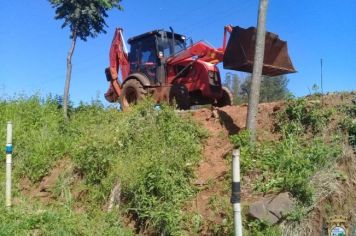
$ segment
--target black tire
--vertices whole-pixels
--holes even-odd
[[[134,79],[130,79],[124,83],[121,96],[121,105],[122,109],[124,109],[128,108],[128,107],[136,104],[145,97],[146,93],[146,91],[142,85],[138,80]]]
[[[231,106],[233,102],[233,96],[229,89],[225,87],[222,87],[222,93],[223,93],[221,98],[217,100],[217,104],[216,102],[215,106],[220,107],[229,106],[227,105]]]
[[[190,100],[189,93],[187,87],[183,84],[173,84],[170,90],[169,99],[170,104],[173,105],[175,104],[177,108],[182,110],[186,110],[190,109]]]

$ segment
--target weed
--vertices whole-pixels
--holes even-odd
[[[300,135],[309,131],[311,131],[314,135],[320,132],[328,121],[329,121],[332,114],[332,110],[324,108],[320,105],[320,101],[309,101],[304,98],[300,98],[298,99],[291,99],[287,101],[285,110],[279,113],[277,118],[278,121],[276,125],[277,130],[281,131],[283,135],[295,134]]]
[[[326,121],[330,118],[331,113],[320,110],[318,106],[308,105],[305,99],[289,100],[285,111],[281,112],[278,116],[281,123],[279,127],[284,134],[281,140],[270,142],[257,143],[252,147],[249,143],[249,135],[245,132],[231,137],[231,140],[235,147],[239,147],[241,151],[241,167],[243,174],[250,170],[259,170],[262,174],[260,178],[255,184],[256,190],[264,192],[275,191],[289,191],[300,201],[306,204],[312,204],[314,190],[309,180],[315,172],[337,157],[341,152],[340,139],[333,139],[330,143],[326,143],[316,135],[312,139],[304,134],[308,131],[318,132]]]
[[[44,99],[35,96],[0,102],[0,123],[5,124],[7,120],[12,120],[14,125],[14,165],[15,179],[27,175],[34,183],[47,174],[57,160],[65,157],[74,165],[70,171],[62,173],[53,189],[54,196],[65,203],[45,211],[31,218],[28,214],[34,214],[32,209],[28,211],[18,208],[9,215],[4,210],[0,217],[0,235],[33,234],[88,235],[90,229],[100,235],[120,235],[122,227],[117,223],[121,214],[134,215],[143,228],[150,228],[151,232],[161,232],[167,235],[180,235],[187,226],[183,224],[185,215],[182,210],[184,203],[195,195],[196,189],[191,183],[194,177],[194,170],[201,157],[201,141],[207,134],[190,120],[181,118],[171,107],[163,105],[159,111],[153,108],[153,103],[147,100],[125,113],[109,108],[105,109],[101,103],[95,101],[91,104],[81,104],[76,108],[71,108],[70,119],[65,122],[56,98],[49,97]],[[108,198],[115,180],[119,180],[122,187],[122,200],[119,213],[110,220],[109,215],[101,212]],[[81,179],[81,186],[86,192],[80,199],[86,205],[86,213],[78,215],[72,212],[76,199],[72,198],[72,188],[79,185],[72,183],[73,170]],[[194,219],[188,220],[194,227],[199,228],[199,219],[197,215]],[[19,221],[14,220],[23,214],[27,215]],[[0,128],[0,136],[5,136],[4,130]],[[11,224],[24,224],[17,228]],[[59,225],[67,225],[60,229]],[[10,225],[8,230],[6,224]]]
[[[274,236],[283,235],[278,227],[279,226],[273,226],[267,223],[267,222],[262,221],[255,219],[257,220],[251,220],[247,222],[249,223],[243,224],[247,226],[245,229],[244,234],[244,235],[253,236]]]
[[[223,197],[223,196],[217,194],[213,194],[209,199],[209,206],[212,210],[214,212],[215,216],[222,219],[220,223],[216,223],[216,222],[211,226],[211,230],[214,234],[215,235],[231,235],[233,232],[233,220],[231,212],[232,214],[232,209],[231,204],[228,200],[228,199]]]
[[[80,214],[75,213],[65,208],[55,208],[53,207],[45,210],[39,206],[28,206],[23,205],[19,206],[15,206],[10,210],[0,207],[2,213],[0,215],[0,235],[93,235],[93,233],[100,235],[133,235],[130,231],[123,228],[118,222],[119,216],[114,214],[98,213],[94,216],[90,216],[82,213]]]
[[[301,204],[297,204],[288,215],[287,218],[288,221],[292,221],[299,222],[303,219],[305,218],[306,214],[307,214],[309,209],[304,206]]]
[[[339,126],[343,132],[347,134],[349,144],[354,148],[352,149],[356,150],[356,106],[354,105],[345,105],[338,108],[339,112],[344,115],[342,120],[340,120],[339,125]]]
[[[73,203],[73,199],[71,191],[71,186],[73,183],[73,172],[72,174],[73,169],[71,168],[68,170],[66,170],[62,173],[59,176],[54,187],[53,186],[52,192],[57,198],[58,199],[62,200],[67,204],[69,205]]]
[[[21,176],[28,176],[32,181],[37,181],[47,174],[53,163],[59,158],[64,156],[68,145],[67,141],[62,134],[61,128],[63,124],[62,113],[58,108],[58,104],[55,98],[49,96],[45,99],[41,99],[37,96],[33,96],[28,98],[21,97],[15,100],[0,102],[0,123],[3,124],[10,120],[13,122],[13,134],[15,146],[14,147],[14,161],[19,167],[15,169],[15,174]],[[4,130],[0,128],[0,136],[4,137]]]
[[[119,179],[122,185],[122,195],[125,200],[124,210],[135,216],[140,224],[166,234],[180,234],[182,230],[183,215],[181,209],[185,201],[194,195],[196,190],[190,183],[194,176],[193,170],[201,154],[201,147],[200,140],[204,137],[204,133],[194,124],[179,117],[170,107],[163,105],[160,111],[155,110],[152,102],[148,100],[139,104],[129,112],[115,114],[116,117],[108,115],[104,116],[98,114],[100,122],[89,123],[89,127],[81,130],[77,128],[78,132],[83,133],[83,137],[75,144],[74,159],[78,169],[82,172],[88,184],[97,186],[98,191],[93,191],[95,201],[102,202],[106,200],[113,183],[113,179]],[[82,120],[81,112],[87,115],[88,108],[82,107],[80,112],[73,116],[74,121],[77,125],[76,119]]]

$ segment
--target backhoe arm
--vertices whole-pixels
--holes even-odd
[[[118,74],[119,68],[121,71],[121,79],[124,80],[128,75],[130,68],[127,51],[124,41],[121,28],[117,28],[114,35],[111,46],[109,55],[110,59],[110,67],[106,68],[105,72],[107,79],[110,83],[110,86],[108,90],[105,94],[105,98],[110,102],[117,102],[121,94],[121,87],[120,83],[118,79]]]

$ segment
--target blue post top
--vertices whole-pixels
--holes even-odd
[[[161,108],[160,104],[155,104],[154,107],[154,109],[160,111],[161,109]]]
[[[7,144],[6,147],[5,152],[6,150],[6,154],[12,154],[13,148],[12,144]]]

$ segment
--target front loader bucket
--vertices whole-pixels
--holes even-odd
[[[234,70],[252,73],[253,69],[253,63],[255,51],[256,33],[256,28],[252,27],[246,29],[235,26],[232,31],[224,54],[223,63],[224,68]],[[265,42],[264,63],[263,65],[262,74],[268,76],[276,76],[296,72],[289,57],[287,47],[287,42],[279,39],[278,35],[266,31]]]

